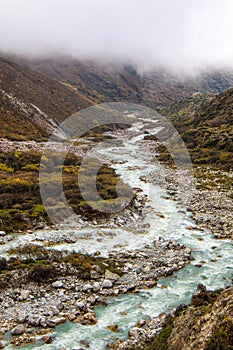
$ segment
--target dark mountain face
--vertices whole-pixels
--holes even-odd
[[[190,94],[198,91],[202,93],[218,93],[224,91],[233,85],[233,72],[229,71],[210,71],[202,73],[195,77],[183,76],[179,76],[171,72],[161,69],[154,70],[140,75],[132,65],[108,64],[90,61],[79,61],[74,59],[62,57],[64,58],[52,59],[36,60],[28,62],[32,68],[63,83],[68,83],[75,89],[95,103],[118,101],[126,101],[140,103],[156,109],[167,106],[178,99],[190,97]]]
[[[1,109],[1,136],[13,139],[44,139],[54,130],[51,120],[58,124],[67,117],[76,112],[91,105],[104,102],[125,101],[142,104],[160,110],[174,120],[175,124],[184,135],[185,141],[190,145],[203,142],[205,147],[210,147],[204,143],[206,137],[211,140],[219,136],[218,125],[226,125],[221,129],[228,130],[228,125],[231,121],[231,107],[233,102],[228,91],[219,96],[208,105],[210,97],[198,94],[220,93],[233,85],[233,72],[221,71],[209,71],[192,78],[177,76],[162,69],[149,72],[143,75],[138,73],[132,65],[106,64],[98,62],[82,61],[72,58],[66,57],[39,59],[30,60],[22,57],[2,56],[0,60],[0,87]],[[223,143],[229,143],[230,134],[221,131],[221,141],[215,143],[224,148]],[[203,126],[205,135],[213,135],[199,138],[199,132],[202,136]],[[16,134],[14,130],[16,122],[18,126]],[[192,136],[192,129],[198,129],[194,132]],[[193,93],[198,93],[193,99]],[[202,105],[203,109],[198,108]]]
[[[142,90],[142,83],[141,78],[133,67],[129,66],[122,66],[110,65],[88,61],[85,62],[65,57],[58,59],[52,59],[36,60],[28,62],[32,68],[58,81],[62,84],[69,84],[70,88],[75,90],[89,99],[94,103],[110,102],[117,101],[129,101],[137,103],[143,103]]]
[[[27,64],[23,60],[14,58],[10,60],[5,58],[0,57],[0,77],[1,83],[0,88],[8,93],[13,93],[17,98],[21,99],[25,102],[33,103],[44,112],[50,116],[60,121],[66,117],[80,109],[87,107],[91,104],[86,98],[73,91],[59,82],[49,77],[42,73],[40,73],[33,69]]]
[[[38,140],[42,138],[48,137],[52,130],[47,121],[41,122],[42,114],[46,114],[43,119],[47,119],[51,118],[56,121],[59,122],[78,110],[90,106],[91,102],[84,97],[59,82],[32,69],[26,64],[19,59],[13,58],[0,57],[0,89],[1,111],[1,137],[15,138],[20,139],[33,139]],[[40,111],[38,113],[37,107]]]

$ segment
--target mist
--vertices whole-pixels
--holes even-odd
[[[148,70],[157,66],[164,66],[172,69],[192,72],[209,66],[226,67],[233,68],[233,4],[232,0],[99,0],[42,0],[38,1],[26,0],[0,0],[0,51],[14,54],[29,55],[36,57],[48,55],[71,55],[80,59],[94,59],[121,62],[133,62],[140,70]]]

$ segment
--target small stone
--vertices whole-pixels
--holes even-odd
[[[110,272],[112,271],[106,270],[105,274],[105,278],[108,280],[116,280],[120,279],[120,276],[117,274]]]
[[[82,289],[84,293],[85,292],[88,292],[92,290],[92,285],[90,284],[85,284]]]
[[[17,322],[20,323],[24,323],[26,319],[26,315],[23,313],[19,313],[17,318]]]
[[[113,332],[118,332],[119,328],[117,324],[113,324],[115,325],[110,325],[106,327],[111,330]]]
[[[104,288],[108,289],[113,287],[113,285],[111,281],[106,279],[106,280],[103,281],[103,288]]]
[[[6,234],[6,232],[4,231],[0,231],[0,236],[5,236]]]
[[[86,306],[85,305],[83,302],[77,302],[76,305],[77,308],[82,309]]]
[[[72,321],[76,318],[76,315],[74,313],[70,313],[67,315],[69,320]]]
[[[25,290],[21,291],[21,293],[19,297],[19,300],[22,300],[20,301],[25,300],[29,297],[30,291],[29,290]]]
[[[100,290],[100,286],[99,282],[95,282],[93,285],[93,290],[94,292],[98,292]]]
[[[52,282],[52,287],[55,288],[62,288],[63,286],[63,285],[62,281],[57,281],[53,283]]]
[[[66,322],[66,318],[64,317],[59,317],[61,318],[57,318],[52,320],[55,324],[55,325],[59,325]]]
[[[152,287],[156,286],[157,283],[154,281],[146,281],[145,284],[146,287],[149,288],[154,288]]]
[[[46,344],[51,344],[53,340],[53,337],[50,335],[46,335],[42,337],[41,340]]]
[[[19,325],[17,326],[11,330],[11,334],[14,335],[22,335],[24,333],[25,329],[26,328],[22,325]]]

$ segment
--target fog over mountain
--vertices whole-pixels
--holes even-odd
[[[0,50],[5,52],[34,55],[61,54],[73,55],[79,58],[100,59],[111,61],[133,62],[144,71],[158,65],[163,65],[180,70],[190,71],[208,66],[228,66],[233,67],[233,23],[232,19],[233,5],[232,0],[197,0],[193,1],[181,0],[60,0],[42,0],[38,1],[24,0],[0,0]]]

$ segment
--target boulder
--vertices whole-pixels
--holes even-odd
[[[79,300],[76,304],[76,307],[79,309],[84,309],[85,305],[84,302],[80,301]]]
[[[128,333],[129,337],[137,338],[143,336],[141,335],[145,334],[146,331],[144,329],[136,327],[134,327],[130,329]]]
[[[81,324],[84,325],[94,325],[98,322],[95,316],[95,313],[91,312],[89,312],[84,315],[82,321],[81,319]]]
[[[85,340],[81,340],[80,343],[80,344],[85,346],[86,348],[90,348],[90,344]]]
[[[40,317],[38,316],[29,315],[28,320],[28,324],[34,327],[39,326],[40,322]]]
[[[147,281],[146,280],[145,285],[147,288],[152,288],[156,286],[157,284],[157,282],[153,281]]]
[[[108,289],[113,287],[113,284],[110,280],[106,279],[103,281],[103,288],[104,288]]]
[[[67,316],[70,321],[73,321],[76,317],[77,316],[73,313],[69,313]]]
[[[101,276],[97,271],[93,270],[91,270],[90,273],[90,278],[93,279],[99,279]]]

